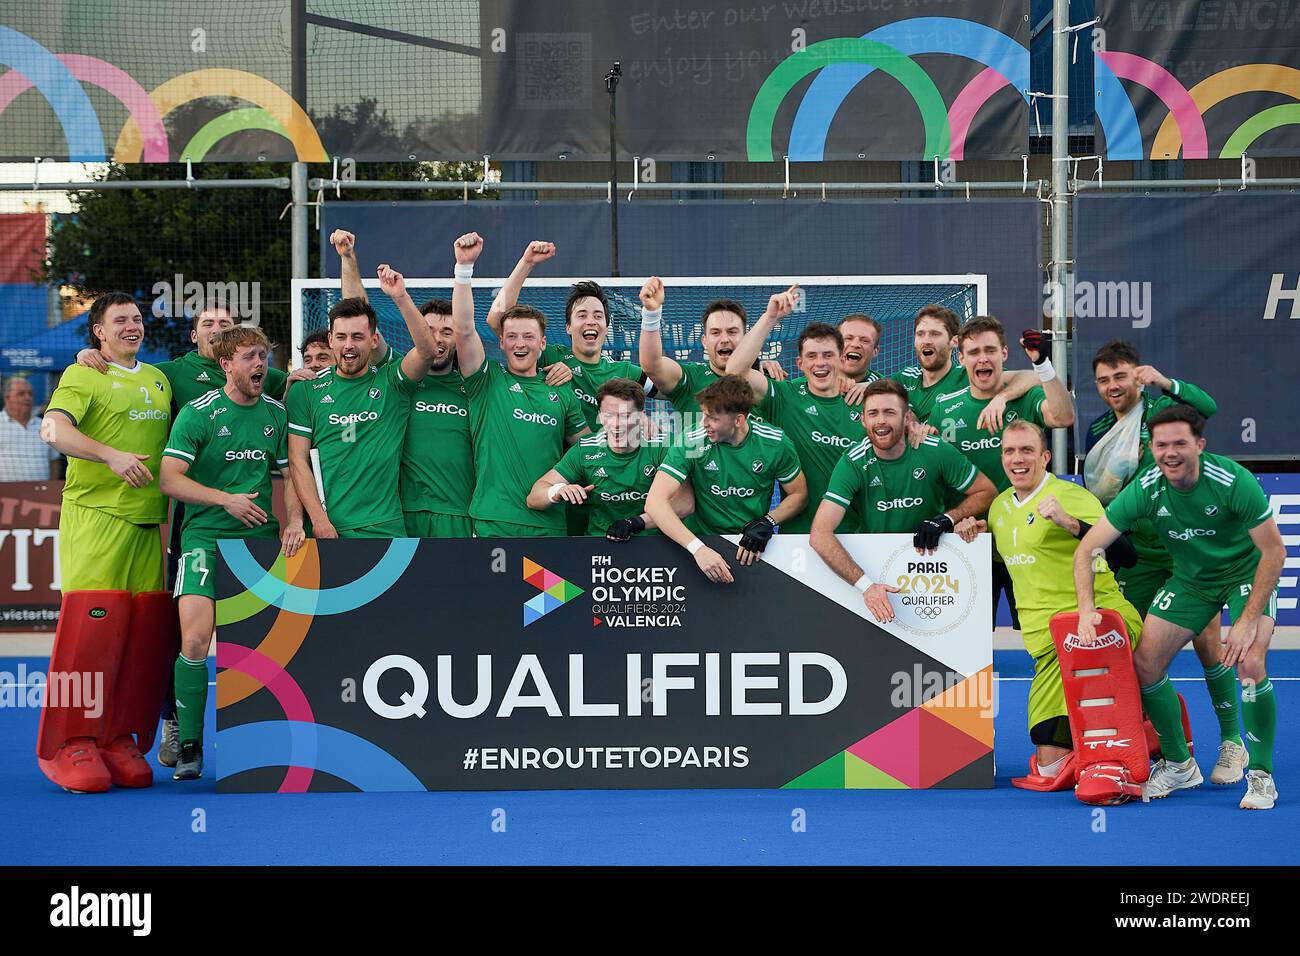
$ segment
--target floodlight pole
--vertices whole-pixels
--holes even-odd
[[[1070,33],[1069,0],[1054,0],[1053,35],[1051,244],[1052,362],[1067,391],[1070,386],[1067,345],[1068,324],[1067,317],[1070,304],[1066,302],[1070,269],[1068,246],[1070,204],[1068,186],[1069,125],[1068,104],[1069,67],[1068,48]],[[1071,469],[1067,459],[1067,432],[1063,429],[1053,429],[1052,456],[1054,471],[1059,474],[1069,473]]]
[[[611,276],[619,277],[618,224],[618,192],[616,138],[616,90],[622,74],[620,61],[614,61],[611,70],[605,75],[605,85],[609,95],[609,124],[610,146],[609,197],[611,209]]]

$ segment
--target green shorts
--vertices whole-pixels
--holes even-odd
[[[1234,623],[1242,612],[1251,594],[1253,579],[1222,584],[1209,584],[1193,583],[1175,573],[1155,595],[1147,613],[1198,634],[1213,620],[1217,619],[1226,604],[1230,619]],[[1277,591],[1276,586],[1264,610],[1263,615],[1277,621]]]
[[[1149,608],[1156,594],[1169,578],[1172,572],[1167,566],[1149,564],[1140,561],[1134,567],[1118,569],[1114,572],[1116,580],[1124,597],[1136,608],[1143,613]]]
[[[134,593],[164,590],[164,565],[161,533],[158,525],[137,525],[101,511],[64,502],[61,509],[59,551],[61,587],[64,592],[88,590],[125,590]]]
[[[479,519],[475,518],[473,522],[473,537],[490,538],[520,538],[543,537],[565,537],[565,529],[559,528],[549,528],[505,522]]]
[[[587,536],[591,513],[591,505],[589,501],[581,505],[565,505],[566,523],[566,532],[568,536],[578,537]]]
[[[1028,696],[1028,726],[1031,730],[1036,725],[1053,717],[1068,716],[1068,710],[1066,706],[1059,662],[1054,644],[1048,635],[1048,650],[1040,656],[1035,658],[1035,670]],[[1131,606],[1117,608],[1127,627],[1131,647],[1135,648],[1139,642],[1141,630],[1141,615]],[[1027,645],[1031,635],[1025,635]]]
[[[408,537],[404,520],[400,517],[376,524],[358,527],[346,530],[337,529],[338,537],[342,539],[373,538],[388,539]]]
[[[179,555],[173,592],[175,599],[188,594],[215,600],[215,578],[218,561],[218,550],[216,540],[210,532],[198,531],[194,532],[182,532],[180,540],[181,551]],[[248,535],[247,539],[278,539],[279,530],[276,526],[269,532]]]
[[[403,513],[406,537],[419,538],[471,538],[473,533],[472,522],[468,516],[443,514],[425,511],[408,511]]]

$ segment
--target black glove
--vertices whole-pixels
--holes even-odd
[[[630,518],[619,519],[612,523],[607,530],[607,538],[618,541],[627,541],[634,535],[645,530],[646,526],[643,518],[638,515]]]
[[[946,512],[937,517],[924,520],[914,532],[914,547],[927,551],[934,551],[938,546],[942,534],[953,531],[954,524],[951,518]]]
[[[752,552],[760,553],[764,551],[774,532],[775,524],[769,513],[748,522],[741,530],[740,548]]]
[[[1041,330],[1032,329],[1023,331],[1020,343],[1029,354],[1032,364],[1038,365],[1050,359],[1051,347],[1051,336]],[[1034,358],[1033,353],[1037,353],[1037,358]]]

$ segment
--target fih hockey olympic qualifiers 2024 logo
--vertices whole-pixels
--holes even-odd
[[[899,593],[892,601],[896,611],[895,625],[917,635],[938,636],[947,633],[964,622],[975,606],[979,587],[974,566],[962,551],[942,543],[932,555],[920,555],[909,545],[899,547],[885,561],[881,582],[899,588]]]

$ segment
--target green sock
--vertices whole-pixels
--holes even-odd
[[[1250,755],[1249,770],[1260,770],[1271,773],[1276,724],[1276,700],[1270,680],[1266,678],[1255,686],[1252,693],[1249,685],[1242,687],[1242,714]]]
[[[1170,762],[1181,763],[1189,759],[1190,755],[1181,720],[1181,709],[1177,694],[1166,675],[1153,685],[1141,687],[1141,693],[1144,709],[1159,737],[1163,758]]]
[[[207,660],[193,661],[179,654],[174,667],[176,699],[180,742],[202,741],[203,727],[208,689]]]
[[[1214,710],[1219,722],[1221,740],[1241,744],[1239,712],[1236,689],[1237,680],[1235,670],[1226,667],[1220,663],[1203,670]]]

